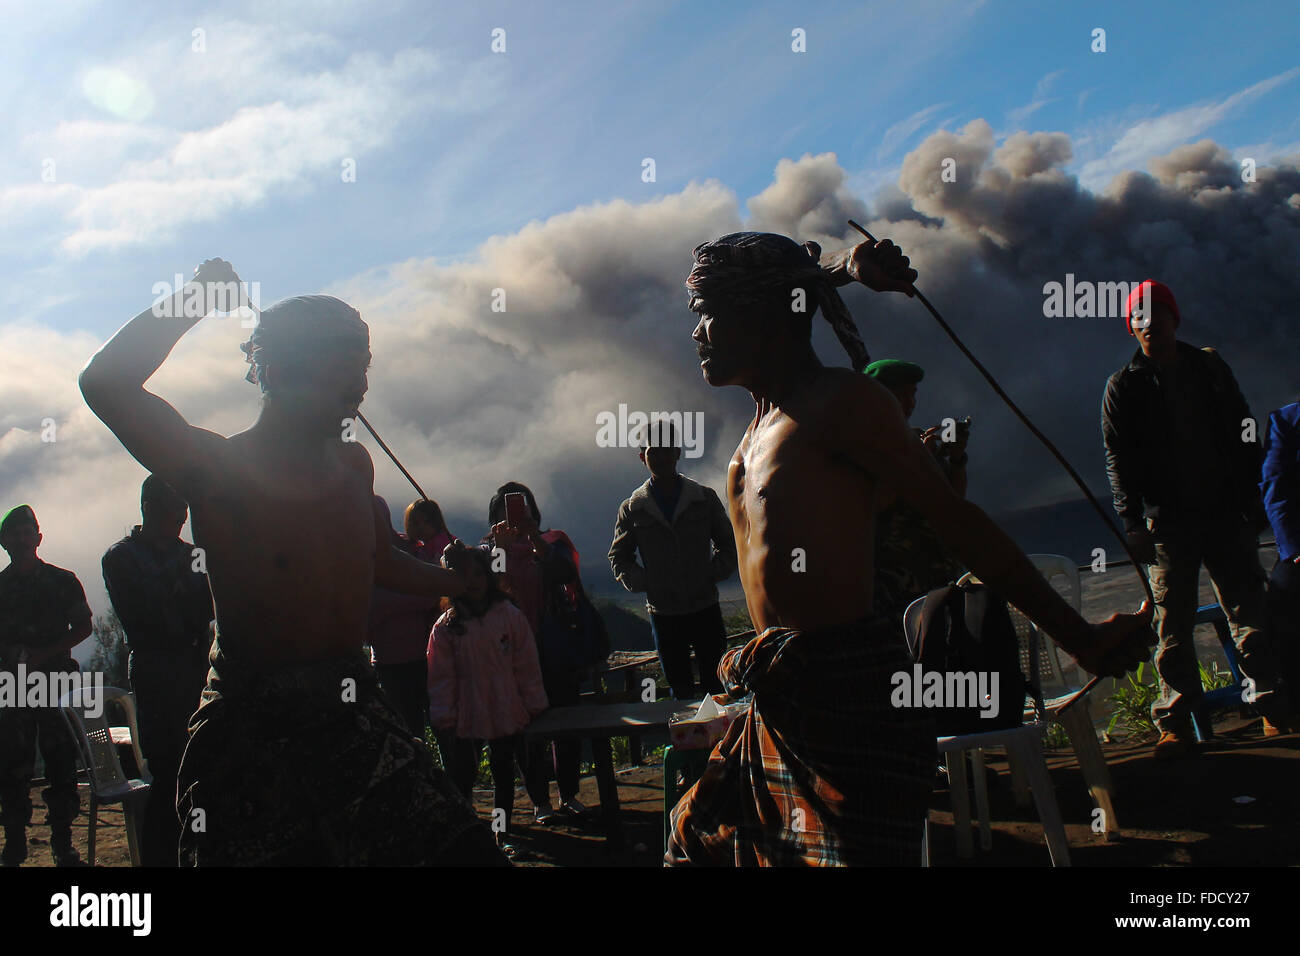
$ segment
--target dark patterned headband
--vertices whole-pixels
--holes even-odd
[[[261,313],[248,341],[240,345],[250,367],[245,379],[254,384],[260,384],[260,371],[274,360],[301,354],[314,349],[354,349],[360,351],[369,347],[369,329],[356,310],[335,297],[322,295],[305,295],[282,300]]]
[[[849,357],[855,371],[863,369],[870,361],[869,353],[848,310],[829,277],[819,264],[820,246],[813,241],[801,245],[786,237],[770,233],[740,232],[698,245],[694,251],[695,264],[685,283],[690,295],[690,309],[698,311],[700,300],[726,300],[739,305],[748,305],[770,300],[772,293],[803,282],[816,296],[823,313]]]

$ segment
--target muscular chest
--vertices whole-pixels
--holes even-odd
[[[728,495],[731,514],[739,517],[747,524],[764,520],[770,509],[789,499],[798,491],[815,453],[806,435],[793,421],[783,418],[752,430],[745,436],[730,462],[728,472]]]
[[[375,529],[369,489],[356,471],[337,465],[299,476],[286,469],[244,473],[240,482],[233,482],[194,503],[193,516],[195,544],[207,551],[209,571],[217,576],[250,573],[273,580],[300,580],[327,572],[361,576],[370,587],[364,568],[374,568]]]
[[[872,514],[877,483],[861,469],[829,447],[824,432],[787,416],[747,435],[729,463],[728,494],[730,512],[737,527],[738,542],[743,530],[752,545],[767,535],[804,534],[812,529],[835,526],[844,522],[858,523]]]

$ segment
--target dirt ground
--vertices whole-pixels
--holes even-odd
[[[1114,806],[1121,830],[1119,838],[1108,841],[1090,829],[1092,804],[1070,750],[1049,751],[1048,761],[1068,835],[1073,866],[1138,867],[1292,866],[1300,864],[1300,829],[1293,825],[1300,783],[1300,734],[1263,739],[1259,722],[1230,717],[1216,725],[1218,733],[1195,757],[1158,762],[1150,757],[1151,742],[1103,745],[1116,787]],[[617,854],[609,852],[596,808],[599,802],[594,776],[583,777],[580,799],[592,809],[590,819],[542,827],[532,823],[529,800],[520,791],[513,819],[521,866],[661,866],[662,854],[662,767],[650,763],[618,771],[625,848]],[[931,853],[933,866],[1047,866],[1051,864],[1034,808],[1014,806],[1004,760],[990,758],[989,784],[993,848],[968,860],[957,859],[947,783],[937,774],[931,817]],[[120,807],[107,807],[99,811],[96,866],[130,866]],[[38,823],[29,829],[29,865],[52,866],[39,792],[33,792]],[[74,840],[86,858],[87,821],[83,812],[74,829]],[[478,791],[475,802],[485,820],[490,816],[491,791]],[[83,787],[83,809],[89,802]]]
[[[1292,866],[1300,864],[1300,829],[1293,825],[1300,783],[1300,734],[1263,739],[1259,720],[1246,721],[1233,717],[1216,724],[1216,735],[1195,757],[1158,762],[1151,757],[1151,743],[1102,744],[1115,784],[1114,806],[1121,833],[1109,841],[1090,829],[1093,805],[1070,749],[1050,751],[1047,758],[1069,840],[1072,865],[1105,867],[1148,866]],[[662,770],[658,765],[632,768],[618,775],[627,848],[619,855],[608,854],[599,823],[542,828],[529,823],[521,827],[516,843],[530,855],[522,866],[660,866],[662,857]],[[992,848],[966,860],[957,857],[950,798],[944,777],[937,775],[931,815],[931,861],[933,866],[1051,866],[1042,830],[1033,807],[1014,806],[1005,759],[989,758],[989,785]],[[592,807],[598,803],[594,778],[584,778],[581,799]],[[480,812],[489,813],[490,794],[481,793],[478,801]],[[517,808],[516,824],[525,817]]]

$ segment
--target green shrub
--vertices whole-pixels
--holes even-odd
[[[1071,742],[1068,734],[1061,724],[1053,722],[1048,725],[1045,736],[1045,747],[1048,749],[1062,749],[1070,746]]]
[[[1111,734],[1117,724],[1121,724],[1127,735],[1139,739],[1156,735],[1157,729],[1151,716],[1151,708],[1160,695],[1158,679],[1149,683],[1144,680],[1144,673],[1149,665],[1144,662],[1134,671],[1125,676],[1126,684],[1121,683],[1107,699],[1116,706],[1107,727],[1107,734]],[[1209,691],[1233,685],[1233,678],[1230,671],[1221,670],[1216,660],[1208,669],[1203,663],[1197,663],[1203,689]]]
[[[1125,676],[1125,683],[1120,683],[1107,700],[1115,706],[1106,730],[1107,735],[1111,735],[1118,723],[1122,725],[1127,735],[1138,738],[1154,735],[1156,730],[1151,714],[1151,706],[1159,696],[1158,683],[1148,683],[1143,680],[1147,662],[1143,662],[1132,672]]]

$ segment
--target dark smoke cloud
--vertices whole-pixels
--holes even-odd
[[[976,120],[959,133],[937,132],[905,158],[898,186],[928,223],[895,214],[900,202],[895,195],[877,234],[893,234],[911,254],[921,273],[920,286],[1027,411],[1049,432],[1096,489],[1105,489],[1098,424],[1101,391],[1107,375],[1126,361],[1137,346],[1117,318],[1043,318],[1043,285],[1073,273],[1077,280],[1132,282],[1157,277],[1175,289],[1183,316],[1179,337],[1195,345],[1215,345],[1234,368],[1257,418],[1300,395],[1300,367],[1297,363],[1297,257],[1300,247],[1300,172],[1293,161],[1257,169],[1255,183],[1242,182],[1241,168],[1223,148],[1208,140],[1177,148],[1151,162],[1149,172],[1124,171],[1099,196],[1085,189],[1063,168],[1071,156],[1069,138],[1059,133],[1015,134],[995,149],[989,124]],[[954,391],[952,402],[995,424],[977,437],[998,451],[979,463],[973,491],[995,509],[1039,500],[1065,488],[1047,457],[998,404],[917,308],[891,309],[900,322],[874,325],[868,338],[881,347],[925,355],[939,373],[922,384],[927,395]],[[942,183],[941,164],[948,156],[956,159],[957,183]]]
[[[371,325],[375,363],[365,412],[467,539],[485,531],[487,501],[499,483],[520,479],[536,490],[545,523],[570,531],[583,555],[584,577],[597,590],[611,587],[605,559],[617,504],[647,476],[633,449],[596,447],[596,414],[617,409],[702,411],[707,431],[704,457],[683,463],[683,471],[718,488],[753,407],[741,389],[710,389],[700,377],[683,286],[695,244],[741,228],[770,229],[834,249],[858,241],[844,220],[853,217],[911,254],[922,289],[1004,385],[1099,491],[1105,488],[1098,419],[1103,383],[1136,349],[1119,318],[1044,318],[1043,285],[1049,282],[1163,280],[1175,290],[1184,318],[1179,337],[1196,345],[1216,345],[1234,369],[1257,417],[1300,396],[1296,303],[1300,285],[1300,171],[1293,160],[1257,169],[1257,182],[1245,184],[1231,155],[1209,140],[1175,149],[1143,171],[1121,173],[1098,195],[1064,169],[1071,159],[1070,139],[1061,133],[1017,133],[998,146],[988,123],[977,120],[958,132],[937,131],[905,158],[898,183],[873,197],[855,196],[831,153],[780,162],[771,185],[745,203],[714,181],[645,203],[612,202],[574,210],[486,242],[468,262],[413,260],[327,288],[359,308]],[[75,391],[75,371],[95,347],[86,337],[23,331],[8,336],[28,364],[0,383],[7,433],[0,440],[0,491],[5,501],[36,499],[53,559],[77,570],[96,601],[99,555],[134,518],[141,472],[85,409]],[[926,367],[914,425],[973,415],[970,495],[992,512],[1077,496],[1053,460],[1005,409],[916,301],[849,286],[843,293],[874,356],[908,358]],[[229,434],[253,421],[257,391],[244,383],[237,327],[207,321],[187,336],[153,384],[196,423]],[[374,448],[379,488],[397,512],[414,494]],[[820,319],[813,334],[823,360],[842,365],[846,357]],[[36,430],[45,415],[61,422],[58,445],[41,445]],[[490,309],[496,288],[506,290],[507,311]],[[956,182],[940,177],[946,158],[955,160]]]

